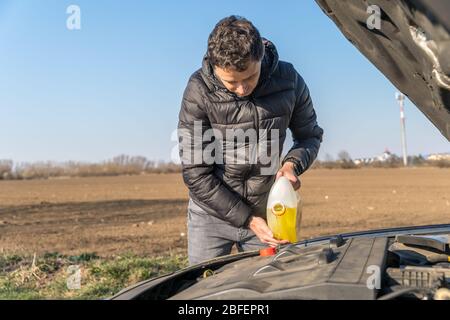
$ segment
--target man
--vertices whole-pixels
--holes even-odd
[[[267,198],[271,187],[277,177],[284,176],[288,178],[296,190],[300,188],[299,176],[309,168],[316,157],[322,140],[323,130],[318,126],[309,91],[304,81],[291,64],[279,60],[276,48],[270,41],[262,38],[252,23],[242,17],[231,16],[221,20],[209,36],[207,52],[203,59],[202,68],[196,71],[190,78],[183,96],[178,127],[184,181],[188,188],[190,197],[188,208],[188,258],[191,265],[230,253],[235,243],[239,251],[254,250],[288,243],[283,239],[275,239],[265,220]],[[246,162],[230,160],[229,152],[259,149],[262,141],[277,142],[272,153],[280,155],[288,127],[291,131],[295,143],[281,162],[281,170],[278,161],[275,172],[263,172],[261,161],[248,161],[250,157],[243,156]],[[256,132],[256,141],[244,142],[237,146],[235,137],[228,137],[229,131],[234,132]],[[217,147],[214,152],[214,159],[226,160],[213,162],[203,157],[211,144]],[[200,148],[201,160],[195,155]],[[274,140],[272,133],[279,134]],[[204,139],[208,132],[210,139]]]

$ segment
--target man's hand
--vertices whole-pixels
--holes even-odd
[[[276,176],[276,180],[277,179],[282,176],[284,176],[289,179],[289,180],[293,186],[294,190],[298,190],[300,188],[301,184],[301,183],[298,177],[296,176],[294,168],[294,163],[288,161],[286,162],[285,162],[283,166],[278,172]]]
[[[249,227],[256,235],[260,240],[260,241],[269,245],[272,247],[276,247],[276,246],[289,243],[289,241],[287,240],[280,240],[274,239],[272,231],[271,231],[266,222],[263,218],[254,216],[250,217]]]

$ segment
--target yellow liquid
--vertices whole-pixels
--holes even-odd
[[[274,235],[274,238],[278,240],[287,240],[292,243],[297,242],[297,235],[299,231],[301,215],[301,213],[297,217],[297,208],[286,208],[284,214],[277,216],[272,212],[271,208],[267,208],[267,219],[268,225]]]

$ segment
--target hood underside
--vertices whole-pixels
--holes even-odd
[[[450,142],[450,4],[450,0],[373,0],[369,3],[365,0],[315,0],[325,13],[337,26],[348,40],[353,44],[402,92],[414,103]],[[369,29],[367,22],[375,12],[367,8],[372,5],[379,6],[381,21],[380,28]]]

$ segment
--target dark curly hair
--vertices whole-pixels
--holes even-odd
[[[264,48],[260,34],[256,27],[248,20],[239,16],[233,15],[222,19],[218,22],[208,38],[208,56],[212,65],[227,69],[231,68],[241,72],[246,70],[250,61],[257,61],[261,60],[264,54]]]

